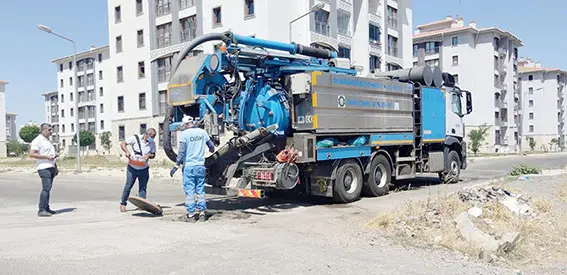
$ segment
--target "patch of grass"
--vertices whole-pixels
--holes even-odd
[[[542,172],[541,168],[527,166],[523,164],[520,164],[520,165],[513,167],[512,171],[509,174],[509,175],[514,176],[526,175],[533,174],[541,174]]]
[[[519,268],[528,265],[543,266],[550,260],[561,261],[567,259],[567,232],[567,220],[560,218],[564,215],[559,208],[554,207],[551,200],[540,198],[534,198],[530,203],[538,212],[538,216],[534,218],[514,215],[507,207],[496,201],[485,204],[482,208],[482,214],[479,218],[469,217],[477,228],[497,239],[507,232],[520,232],[520,239],[513,250],[499,257],[508,265]],[[414,245],[436,245],[460,252],[474,258],[480,257],[481,251],[473,246],[460,236],[460,232],[456,229],[454,219],[461,213],[471,208],[471,204],[461,201],[457,195],[452,194],[422,201],[410,201],[392,213],[381,213],[366,224],[368,228],[377,229],[386,234],[400,239]],[[567,198],[567,184],[563,184],[564,198]]]

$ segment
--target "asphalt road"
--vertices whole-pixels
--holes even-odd
[[[217,196],[209,196],[209,207],[214,215],[204,224],[187,224],[177,220],[183,213],[183,192],[179,183],[164,179],[156,179],[148,186],[148,198],[165,206],[166,216],[155,217],[139,211],[119,212],[119,199],[123,185],[123,178],[64,175],[57,178],[51,196],[51,206],[62,213],[49,218],[40,218],[36,216],[40,185],[37,175],[30,173],[0,173],[0,274],[181,274],[191,273],[206,274],[222,273],[227,274],[375,274],[378,269],[383,274],[497,274],[514,274],[514,272],[467,261],[458,255],[447,251],[432,251],[401,246],[364,229],[364,224],[379,211],[400,206],[408,199],[416,199],[470,185],[508,173],[512,167],[521,163],[548,168],[566,167],[567,154],[551,154],[546,156],[512,157],[474,160],[463,174],[464,182],[454,185],[438,185],[434,178],[408,182],[418,189],[394,193],[379,198],[366,198],[348,205],[330,205],[323,202],[310,202],[302,200],[261,200],[227,199]]]

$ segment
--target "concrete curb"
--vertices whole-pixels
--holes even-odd
[[[563,156],[561,155],[567,156],[567,152],[553,152],[555,153],[550,153],[532,154],[522,155],[518,154],[510,155],[499,155],[491,156],[477,157],[471,156],[467,157],[467,161],[469,161],[473,162],[478,160],[495,159],[517,158],[519,157],[522,158],[540,157],[553,156],[558,156],[556,155]]]

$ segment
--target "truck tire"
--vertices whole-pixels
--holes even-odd
[[[363,176],[362,169],[356,161],[352,160],[346,160],[341,163],[337,170],[336,174],[336,178],[334,183],[333,192],[334,201],[340,203],[349,203],[354,201],[360,198],[361,193],[363,184]]]
[[[450,183],[454,183],[457,182],[460,176],[461,163],[459,155],[456,151],[452,150],[451,150],[448,155],[448,171],[440,174],[440,178],[442,182]]]
[[[364,195],[373,197],[382,196],[388,194],[389,190],[389,186],[391,181],[391,166],[387,158],[383,155],[377,155],[372,161],[370,165],[370,171],[366,181],[364,183],[363,187],[363,191]]]

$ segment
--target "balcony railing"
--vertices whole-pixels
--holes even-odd
[[[328,24],[321,22],[315,22],[315,32],[323,35],[328,36],[330,35],[330,28],[329,24]]]

